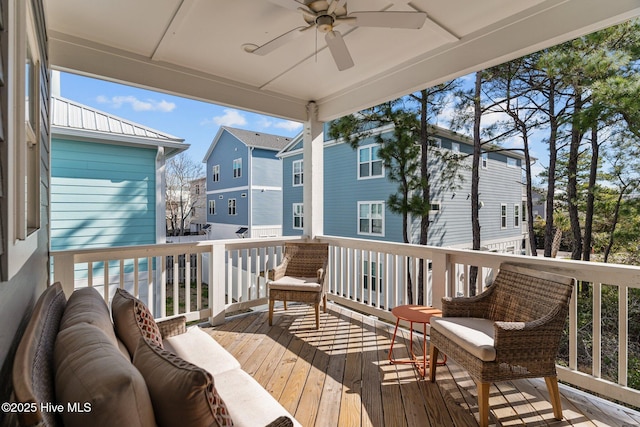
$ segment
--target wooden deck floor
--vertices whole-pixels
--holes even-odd
[[[231,317],[223,325],[205,329],[241,362],[242,368],[250,374],[282,404],[304,426],[477,426],[478,413],[475,384],[463,369],[450,360],[445,367],[438,367],[436,384],[422,380],[411,365],[389,365],[388,352],[393,332],[393,326],[329,303],[329,310],[321,316],[321,327],[316,331],[312,308],[302,305],[291,305],[286,313],[279,309],[274,316],[274,326],[269,328],[266,311]],[[490,423],[495,425],[560,426],[640,426],[640,414],[561,385],[564,421],[555,421],[543,380],[519,380],[492,385],[490,397]],[[394,357],[407,357],[408,331],[402,330],[394,347]],[[422,335],[414,335],[414,347],[422,344]]]

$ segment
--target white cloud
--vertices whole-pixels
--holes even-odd
[[[124,105],[128,105],[135,111],[151,111],[170,112],[177,108],[175,103],[163,100],[159,101],[151,99],[145,100],[144,101],[139,99],[134,96],[116,96],[109,98],[102,95],[96,98],[98,102],[102,103],[109,104],[114,108],[120,108]]]
[[[288,121],[279,121],[275,123],[274,127],[281,129],[283,129],[289,131],[294,131],[298,130],[302,128],[302,123],[286,120]]]
[[[240,111],[232,109],[223,109],[224,114],[219,116],[214,116],[212,120],[213,123],[219,126],[246,126],[247,122],[246,118],[242,115]]]

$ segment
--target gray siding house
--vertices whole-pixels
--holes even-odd
[[[324,151],[324,232],[328,235],[398,242],[402,242],[402,216],[390,211],[387,205],[388,196],[397,192],[397,183],[388,180],[384,166],[377,155],[378,143],[371,137],[362,141],[356,151],[343,141],[325,140]],[[502,252],[521,253],[526,231],[523,214],[522,156],[515,152],[484,152],[482,158],[480,174],[480,214],[482,249]],[[430,165],[432,172],[432,207],[428,241],[430,245],[470,249],[472,240],[470,195],[471,191],[471,164],[472,140],[443,128],[434,127],[435,150],[449,150],[460,153],[462,158],[460,170],[463,180],[457,180],[453,189],[436,179],[442,164],[434,160]],[[283,159],[283,235],[302,235],[302,200],[302,145],[300,137],[296,137],[278,156]],[[409,234],[413,243],[418,243],[420,218],[410,218]],[[379,128],[380,133],[389,132],[388,128]]]
[[[287,137],[232,128],[223,126],[219,130],[203,160],[206,165],[207,224],[211,224],[207,236],[212,239],[220,239],[242,237],[276,237],[282,235],[282,169],[281,160],[276,156],[292,139]]]

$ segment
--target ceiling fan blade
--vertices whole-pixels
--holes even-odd
[[[352,25],[367,27],[380,27],[395,28],[420,29],[426,20],[427,14],[423,12],[386,11],[372,12],[358,12],[350,13],[346,18],[356,18],[355,24],[348,23]]]
[[[287,32],[260,46],[252,45],[249,44],[244,46],[245,51],[258,55],[262,56],[266,55],[280,47],[295,39],[304,33],[304,31],[314,26],[307,27],[301,26]]]
[[[338,31],[331,31],[325,34],[325,40],[330,51],[337,66],[340,71],[353,67],[354,63],[342,36]]]
[[[333,0],[329,6],[327,12],[328,16],[329,15],[333,14],[336,10],[342,7],[346,4],[346,0]]]

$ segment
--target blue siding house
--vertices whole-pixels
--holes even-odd
[[[291,138],[222,126],[219,130],[203,160],[206,165],[207,177],[206,187],[207,191],[207,223],[211,225],[209,229],[209,238],[216,239],[252,237],[270,237],[281,236],[282,232],[281,220],[282,216],[282,165],[277,153],[290,143]]]
[[[402,242],[402,216],[390,211],[387,206],[389,196],[397,192],[397,184],[387,178],[384,165],[377,155],[378,143],[371,137],[362,141],[356,151],[342,141],[324,140],[324,232],[328,235],[398,242]],[[505,252],[521,253],[526,231],[523,212],[522,156],[514,152],[487,152],[483,154],[480,174],[480,214],[482,245],[484,249]],[[443,128],[433,127],[435,150],[448,150],[469,155],[460,169],[463,179],[456,182],[458,188],[450,189],[437,179],[440,163],[433,161],[430,166],[433,172],[430,223],[428,245],[462,248],[471,248],[472,236],[470,217],[471,213],[470,201],[471,183],[470,157],[472,150],[472,140]],[[302,141],[299,135],[278,154],[283,160],[283,235],[302,235],[302,189]],[[409,218],[411,242],[419,242],[420,218]],[[380,133],[388,132],[389,128],[379,128]]]
[[[165,243],[165,210],[164,161],[189,147],[183,140],[74,102],[54,96],[52,100],[51,177],[51,250],[57,250]]]

